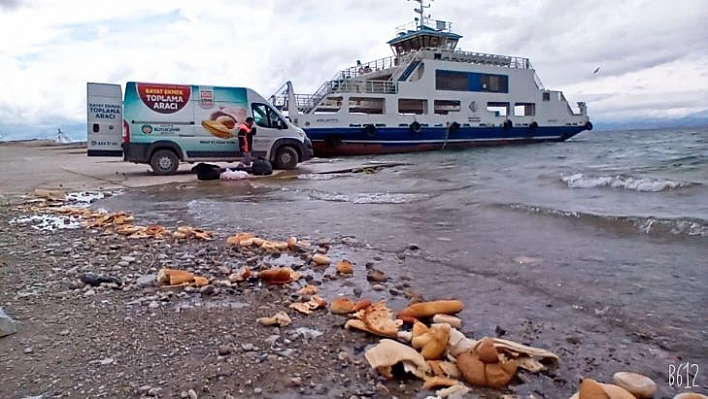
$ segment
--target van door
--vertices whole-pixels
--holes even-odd
[[[253,102],[251,107],[254,120],[256,127],[256,135],[254,136],[253,151],[253,157],[260,156],[266,157],[269,150],[277,139],[282,137],[283,133],[282,129],[287,126],[281,119],[272,107],[264,103]]]
[[[120,85],[113,84],[93,83],[88,82],[87,87],[87,156],[123,156],[123,150],[121,145],[123,141],[123,121],[122,90]]]

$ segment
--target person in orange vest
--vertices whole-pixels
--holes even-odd
[[[240,125],[238,132],[238,137],[240,150],[243,155],[242,163],[245,165],[250,165],[252,161],[251,153],[252,149],[253,137],[256,133],[256,128],[252,125],[254,125],[254,120],[252,117],[248,117],[245,122]]]

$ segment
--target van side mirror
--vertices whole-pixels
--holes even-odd
[[[281,130],[287,128],[287,124],[283,121],[284,120],[278,119],[277,128]]]

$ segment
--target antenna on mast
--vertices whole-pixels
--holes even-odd
[[[423,25],[425,20],[424,13],[424,9],[430,8],[431,6],[429,3],[426,7],[425,3],[425,0],[412,0],[419,3],[420,4],[419,8],[414,8],[415,12],[421,16],[419,18],[415,18],[417,23],[417,28],[419,28]],[[432,1],[434,0],[430,0],[428,1]]]

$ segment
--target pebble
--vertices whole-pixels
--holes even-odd
[[[149,308],[154,309],[159,307],[160,306],[159,302],[155,301],[151,301],[148,306]]]
[[[139,388],[139,393],[142,395],[146,394],[153,388],[149,385],[144,385]]]
[[[385,290],[385,287],[383,285],[379,284],[375,284],[370,288],[375,291],[381,291]]]
[[[33,349],[32,347],[28,347],[24,349],[24,353],[26,354],[30,354],[33,353]]]
[[[162,388],[156,387],[154,388],[149,389],[148,394],[150,396],[155,396],[155,397],[160,395],[162,391]]]
[[[212,285],[207,285],[205,286],[200,288],[199,292],[203,295],[210,295],[214,294],[215,290],[215,287]]]
[[[0,337],[15,334],[17,331],[16,325],[12,318],[5,313],[1,306],[0,308]]]
[[[255,393],[253,394],[260,394],[264,391],[262,389],[257,387],[258,388],[255,388],[253,392]]]
[[[231,353],[231,349],[229,346],[225,345],[221,345],[218,349],[218,354],[221,356],[225,356],[230,354]]]
[[[94,291],[96,290],[90,289],[85,292],[84,292],[82,296],[86,298],[90,297],[95,296],[96,292]]]
[[[146,274],[148,275],[143,275],[138,278],[136,282],[139,286],[144,287],[151,286],[155,283],[156,279],[156,274]]]
[[[193,389],[190,389],[188,392],[188,397],[191,399],[198,399],[198,397],[196,393]]]
[[[613,382],[617,385],[625,389],[638,398],[652,398],[657,389],[656,384],[650,378],[640,374],[629,372],[618,372],[613,375]]]

